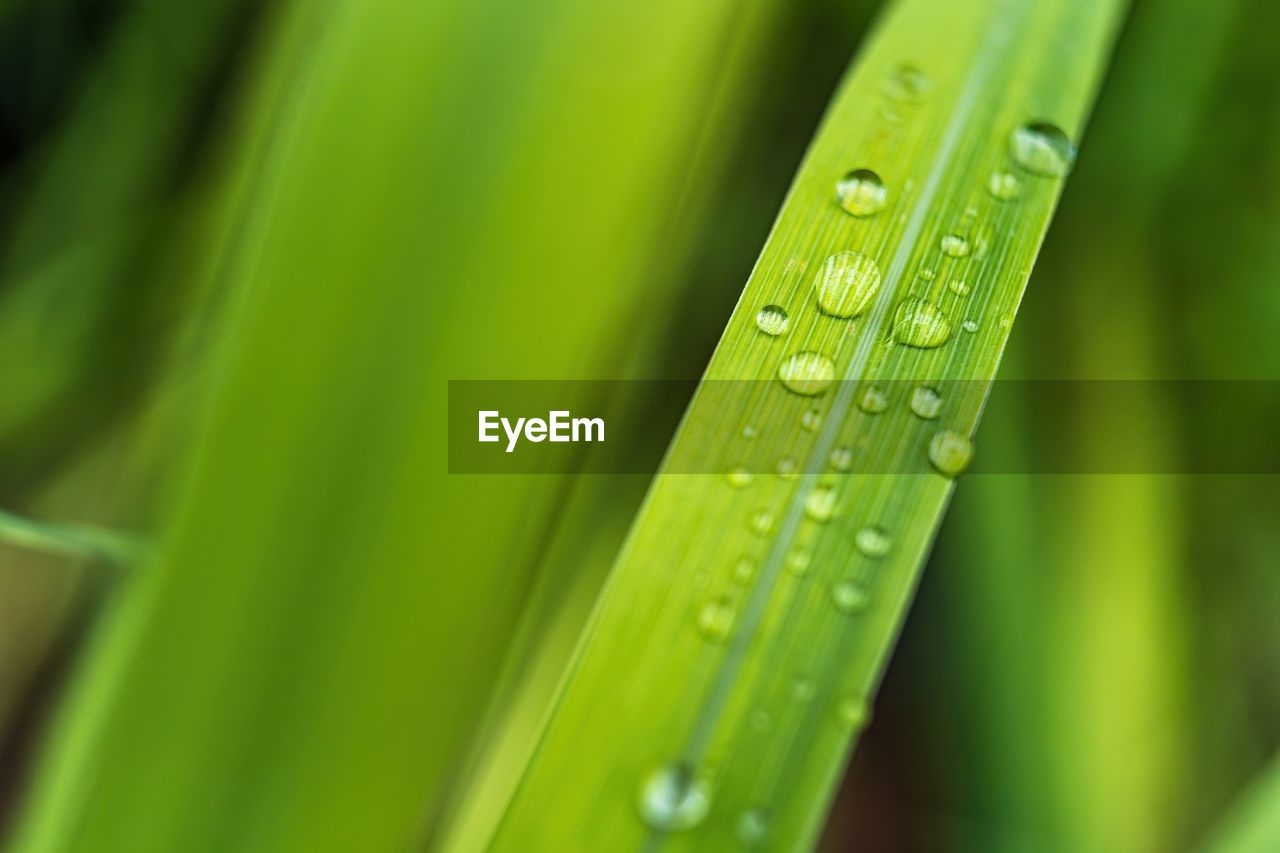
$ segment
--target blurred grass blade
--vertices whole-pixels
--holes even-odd
[[[1273,763],[1245,791],[1239,802],[1230,810],[1213,836],[1202,848],[1205,853],[1266,853],[1280,849],[1280,763]]]
[[[621,6],[573,0],[506,9],[498,27],[488,5],[387,0],[314,4],[300,1],[280,7],[265,34],[227,153],[230,197],[192,249],[230,293],[217,338],[218,374],[194,463],[160,535],[157,558],[123,584],[104,617],[53,732],[14,842],[18,850],[114,849],[119,850],[402,850],[433,830],[492,682],[567,482],[560,478],[450,477],[443,468],[445,380],[460,377],[606,377],[627,360],[629,347],[652,334],[674,296],[669,259],[684,254],[669,227],[680,206],[709,192],[703,172],[689,169],[697,139],[716,151],[713,91],[740,10],[730,0]]]
[[[0,510],[0,542],[55,554],[74,557],[93,557],[104,558],[118,564],[127,564],[137,559],[142,550],[139,542],[128,535],[87,525],[62,525],[35,521]]]
[[[734,409],[700,390],[673,445],[672,456],[710,430],[719,442],[710,452],[726,467],[748,458],[769,463],[730,478],[659,474],[620,556],[537,746],[493,839],[495,849],[711,849],[764,841],[783,850],[811,845],[890,648],[956,474],[965,466],[974,428],[1034,259],[1084,123],[1123,4],[1115,0],[978,0],[948,4],[906,0],[893,6],[830,109],[706,374],[708,379],[754,379],[747,401]],[[978,392],[944,399],[928,416],[911,413],[912,386],[975,379]],[[870,459],[892,474],[841,474],[849,458]],[[848,174],[842,206],[835,201],[837,183]]]

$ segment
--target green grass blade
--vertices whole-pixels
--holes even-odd
[[[710,379],[756,379],[746,411],[723,411],[708,393],[695,398],[672,453],[710,427],[722,442],[717,459],[731,465],[737,457],[792,459],[803,473],[798,478],[757,475],[748,487],[734,490],[719,476],[659,475],[625,546],[538,745],[494,839],[497,850],[667,847],[709,850],[764,836],[781,849],[812,843],[866,703],[878,679],[953,482],[930,467],[929,446],[940,431],[972,435],[984,395],[945,400],[938,421],[917,420],[908,412],[900,382],[884,414],[864,414],[855,406],[862,380],[989,380],[994,372],[1062,182],[1019,170],[1011,160],[1010,135],[1028,121],[1050,121],[1078,140],[1122,5],[1118,2],[967,2],[946,5],[907,0],[894,6],[830,109],[706,375]],[[865,314],[848,323],[816,311],[813,282],[829,256],[852,249],[876,261],[884,281]],[[832,359],[840,382],[811,402],[772,382],[785,358],[812,351]],[[832,199],[838,178],[857,168],[873,169],[888,189],[888,204],[869,218],[850,217]],[[839,475],[825,466],[829,453],[847,445],[901,475]],[[947,340],[900,325],[913,298],[949,318]],[[756,331],[756,313],[769,303],[783,306],[791,316],[789,331],[774,338]],[[888,553],[859,557],[859,530],[883,527]],[[988,190],[993,174],[1007,171],[1020,188],[1017,199],[998,199]],[[850,602],[845,584],[860,584],[866,607],[851,617],[832,601]],[[745,557],[759,567],[746,588],[732,581],[734,565]],[[814,493],[834,496],[834,519],[813,510]],[[824,425],[816,434],[800,428],[811,406]],[[967,253],[948,242],[954,234],[966,239]],[[863,552],[884,550],[863,537]],[[673,811],[664,794],[686,805]]]

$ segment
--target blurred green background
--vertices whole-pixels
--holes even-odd
[[[448,378],[645,378],[697,376],[711,353],[829,96],[875,18],[870,0],[689,4],[503,3],[12,0],[0,3],[0,510],[54,525],[85,524],[138,534],[165,555],[133,566],[21,543],[0,524],[0,819],[17,849],[388,849],[449,844],[469,821],[482,821],[508,745],[526,736],[568,655],[646,485],[642,478],[449,478],[437,414]],[[838,797],[823,843],[829,850],[1156,851],[1193,848],[1226,832],[1280,745],[1280,499],[1274,476],[974,476],[961,483],[876,708]],[[1139,0],[1134,7],[1017,322],[1003,378],[1280,378],[1280,63],[1273,52],[1274,6],[1261,0]],[[983,424],[980,451],[1018,464],[1037,431],[1061,429],[1083,445],[1105,440],[1107,424],[1047,424],[1032,411]],[[1175,454],[1188,433],[1230,425],[1242,413],[1203,413],[1203,424],[1146,399],[1142,411],[1155,453]],[[619,417],[639,417],[651,400],[607,400]]]

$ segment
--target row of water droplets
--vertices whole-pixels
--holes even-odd
[[[640,815],[651,828],[664,832],[686,830],[700,824],[711,808],[712,794],[708,780],[686,764],[674,763],[659,767],[642,781],[639,794]],[[826,257],[813,281],[818,314],[837,319],[854,319],[867,310],[881,287],[881,271],[872,257],[848,249]],[[1065,133],[1049,123],[1031,122],[1012,131],[1007,147],[1012,161],[1021,171],[1036,177],[1063,177],[1074,161],[1074,147]],[[950,321],[934,302],[915,296],[904,299],[893,313],[891,341],[922,350],[946,345],[953,335]],[[812,350],[799,350],[782,358],[776,378],[789,393],[806,397],[822,396],[836,380],[836,366],[831,356]],[[868,168],[856,168],[841,176],[835,183],[835,201],[847,214],[862,219],[874,217],[886,207],[891,194],[878,173]],[[965,435],[947,428],[934,433],[928,445],[928,461],[938,473],[951,479],[964,471],[972,457],[972,445]],[[696,629],[708,642],[723,642],[732,634],[737,616],[730,596],[718,596],[706,602],[697,613]],[[830,601],[836,612],[851,616],[863,612],[871,600],[865,584],[842,578],[830,584]],[[891,98],[903,103],[920,102],[929,90],[928,78],[911,66],[901,66],[887,83]],[[825,524],[838,514],[837,491],[832,483],[820,483],[804,497],[804,514],[812,523]],[[863,557],[875,562],[889,554],[894,544],[890,531],[870,523],[856,530],[853,545]],[[744,808],[736,822],[737,839],[747,847],[761,843],[769,832],[769,811],[763,806]],[[785,339],[792,326],[792,315],[782,304],[768,303],[758,309],[755,320],[758,331],[769,338]],[[1023,193],[1023,180],[1013,170],[997,169],[986,180],[985,192],[998,203],[1015,202]],[[848,730],[861,729],[869,719],[869,708],[862,695],[848,695],[835,702],[835,719]],[[944,404],[939,392],[923,384],[913,389],[908,405],[913,415],[927,422],[938,418]],[[888,409],[887,397],[880,388],[868,384],[856,401],[862,413],[876,415]],[[967,237],[957,233],[942,236],[939,247],[943,257],[965,259],[973,248]],[[796,703],[811,700],[815,689],[812,679],[799,674],[792,679],[788,693]],[[752,515],[748,523],[754,533],[765,537],[774,531],[774,512],[763,508]],[[836,473],[851,470],[854,451],[843,445],[832,450],[828,463]],[[734,566],[732,577],[737,584],[749,585],[756,574],[757,564],[745,556]],[[739,490],[751,487],[756,475],[742,467],[728,473],[728,486]],[[803,574],[810,560],[806,551],[793,551],[786,562],[792,573]],[[788,479],[797,476],[794,459],[782,458],[775,474]],[[815,409],[805,411],[802,427],[814,432],[820,424],[821,414]],[[968,295],[968,285],[955,278],[948,288],[958,296]],[[962,327],[967,332],[977,331],[976,321],[966,320]],[[755,429],[748,425],[743,431],[744,438],[755,438]]]

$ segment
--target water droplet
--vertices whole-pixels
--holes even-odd
[[[854,317],[864,312],[878,291],[881,283],[881,274],[875,262],[867,256],[851,251],[845,251],[829,257],[817,274],[815,281],[819,305],[823,312],[834,317],[847,318]]]
[[[843,728],[853,730],[860,730],[866,726],[870,718],[870,707],[864,698],[859,695],[852,695],[842,698],[838,703],[836,709],[836,718]]]
[[[781,306],[770,304],[761,308],[756,315],[756,325],[761,332],[771,336],[777,336],[787,331],[790,322],[788,314]]]
[[[838,471],[845,472],[849,471],[852,467],[853,461],[853,454],[850,448],[841,446],[833,449],[830,456],[830,463],[832,467]]]
[[[828,485],[819,485],[808,494],[805,504],[806,515],[811,519],[818,522],[827,522],[834,516],[836,508],[836,494],[834,488]]]
[[[1001,314],[998,319],[998,325],[1002,328],[1006,329],[1012,326],[1013,320],[1013,314],[1005,312]]]
[[[764,841],[769,832],[769,822],[767,813],[761,809],[749,809],[741,814],[737,822],[736,833],[739,842],[745,846],[755,846]]]
[[[932,87],[931,82],[922,70],[912,65],[904,63],[898,66],[886,79],[883,87],[885,94],[895,101],[911,104],[923,102],[928,96]]]
[[[972,333],[978,331],[979,325],[975,320],[969,319],[962,324],[962,329],[966,332]]]
[[[871,384],[864,389],[858,400],[858,406],[861,411],[870,414],[877,414],[883,412],[888,406],[887,396],[883,390]]]
[[[796,475],[797,464],[794,460],[788,457],[784,457],[779,460],[775,466],[775,470],[778,476],[784,479],[794,479]]]
[[[964,237],[953,234],[944,236],[941,240],[941,248],[944,254],[953,258],[960,258],[966,256],[969,252],[969,243]]]
[[[947,477],[956,477],[967,468],[973,453],[972,444],[966,436],[952,430],[941,430],[930,441],[928,452],[929,459],[937,471]]]
[[[808,431],[813,432],[818,431],[822,423],[822,415],[816,410],[808,410],[803,414],[801,419],[802,427]]]
[[[816,685],[812,679],[803,675],[797,675],[792,680],[789,687],[789,693],[792,699],[797,702],[804,703],[810,701],[813,697],[816,691]]]
[[[1071,170],[1075,157],[1075,148],[1069,137],[1058,126],[1043,122],[1033,122],[1015,129],[1010,138],[1010,152],[1015,162],[1025,170],[1035,175],[1049,177],[1063,177]]]
[[[750,528],[754,533],[764,536],[771,532],[775,520],[774,515],[770,510],[763,509],[756,512],[752,517],[750,523]]]
[[[750,471],[742,467],[736,467],[727,474],[727,481],[730,486],[737,489],[741,489],[750,486],[754,478]]]
[[[758,434],[757,429],[751,425],[747,425],[743,427],[742,434],[743,438],[750,440],[754,439]]]
[[[836,198],[842,208],[849,213],[858,217],[872,216],[884,207],[887,195],[886,189],[879,175],[869,169],[857,169],[846,174],[836,185]]]
[[[918,417],[927,420],[937,418],[941,408],[942,398],[935,389],[925,386],[919,386],[913,390],[909,405],[910,410]]]
[[[1021,195],[1021,184],[1017,177],[1009,172],[997,171],[992,173],[988,181],[988,190],[991,196],[997,200],[1002,201],[1014,200]]]
[[[835,377],[835,366],[831,359],[819,353],[808,351],[802,351],[791,356],[782,363],[779,369],[779,379],[786,388],[794,393],[806,396],[814,396],[822,393],[830,387]]]
[[[952,279],[948,285],[950,290],[954,293],[960,296],[966,296],[969,292],[969,286],[965,281],[958,279]]]
[[[800,576],[804,575],[808,570],[811,564],[811,553],[802,549],[798,548],[790,551],[786,558],[786,566],[791,573]]]
[[[925,281],[933,281],[936,277],[936,272],[931,268],[921,268],[918,274],[921,279]]]
[[[731,600],[725,596],[706,602],[698,613],[697,624],[699,632],[707,639],[716,642],[722,641],[728,636],[732,629],[736,615]]]
[[[880,527],[871,524],[860,529],[855,535],[855,546],[860,553],[869,558],[877,559],[887,555],[892,545],[892,541],[887,531]]]
[[[951,326],[945,315],[938,306],[919,298],[911,298],[906,300],[899,306],[895,316],[894,336],[898,342],[918,348],[935,348],[946,342],[951,335]]]
[[[734,567],[732,576],[734,581],[744,585],[749,583],[754,577],[757,567],[755,561],[748,557],[743,557],[738,561]]]
[[[642,817],[649,826],[660,831],[679,831],[689,829],[697,825],[704,819],[710,808],[711,798],[709,786],[685,765],[673,764],[654,771],[643,783],[640,790],[639,806]]]
[[[865,609],[869,600],[868,594],[862,586],[854,582],[845,580],[835,583],[832,587],[832,600],[837,610],[848,615],[860,612]]]

